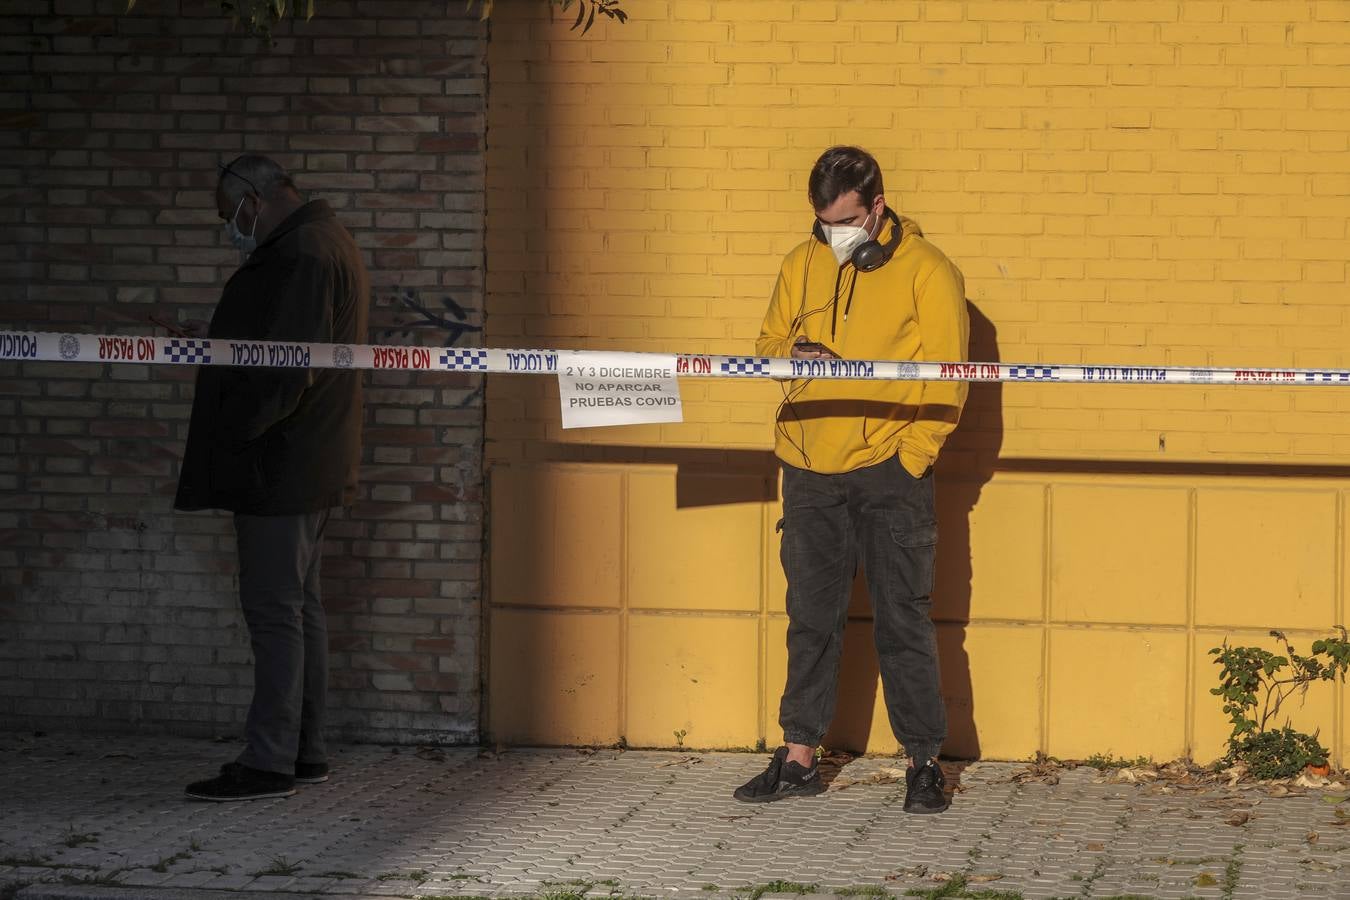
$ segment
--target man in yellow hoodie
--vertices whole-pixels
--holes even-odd
[[[947,809],[943,775],[935,760],[946,735],[946,715],[940,693],[936,634],[930,615],[937,533],[932,466],[947,435],[955,428],[969,387],[964,382],[799,379],[784,383],[785,397],[776,417],[776,454],[783,464],[782,563],[787,580],[788,674],[780,709],[784,741],[765,771],[734,792],[739,801],[760,802],[821,793],[815,750],[834,716],[840,655],[851,586],[858,563],[863,565],[874,612],[874,633],[889,719],[909,758],[905,811],[932,814]],[[756,347],[761,357],[963,362],[968,352],[969,323],[961,273],[923,234],[916,223],[900,217],[885,204],[881,171],[873,156],[856,147],[834,147],[823,152],[810,173],[808,193],[816,218],[812,236],[786,255]]]

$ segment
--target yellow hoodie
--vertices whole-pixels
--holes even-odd
[[[889,263],[869,273],[858,272],[849,262],[839,267],[830,248],[812,236],[786,256],[755,348],[759,356],[790,357],[791,345],[800,337],[820,342],[845,359],[950,362],[967,360],[969,327],[962,275],[943,253],[925,239],[916,222],[902,218],[902,239]],[[785,383],[787,399],[777,414],[775,453],[786,464],[824,474],[838,474],[881,463],[898,453],[907,472],[919,478],[935,460],[947,435],[955,428],[969,388],[965,382],[863,381],[833,379],[796,379]],[[895,227],[888,216],[878,240],[885,246]]]

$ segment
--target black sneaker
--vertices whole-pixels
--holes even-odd
[[[295,766],[295,783],[300,784],[313,784],[325,782],[329,779],[329,765],[325,763],[303,763],[297,762]]]
[[[254,769],[235,762],[223,765],[218,778],[192,783],[186,787],[186,796],[193,799],[221,802],[250,800],[285,797],[295,794],[295,778],[290,775]]]
[[[907,769],[906,776],[907,791],[903,806],[906,813],[924,814],[942,813],[950,805],[944,793],[945,778],[937,762],[931,759],[922,766],[912,766]]]
[[[787,747],[780,747],[775,752],[771,761],[765,771],[734,791],[734,798],[743,802],[768,802],[793,797],[802,797],[818,795],[826,789],[820,779],[817,762],[813,759],[810,767],[806,768],[795,762],[786,760]]]

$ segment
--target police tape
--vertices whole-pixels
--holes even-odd
[[[571,351],[250,341],[181,337],[160,337],[0,331],[0,360],[324,369],[354,369],[557,375],[559,351],[603,361],[621,359],[621,364],[599,365],[591,377],[633,379],[679,376],[751,378],[1066,383],[1272,384],[1350,386],[1350,370],[1030,364],[864,360],[815,360],[723,355],[590,351]]]

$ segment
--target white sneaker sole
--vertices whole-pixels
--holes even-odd
[[[246,801],[265,799],[290,797],[296,793],[295,787],[281,790],[237,796],[213,796],[185,791],[185,796],[192,799],[213,802],[223,802]]]

